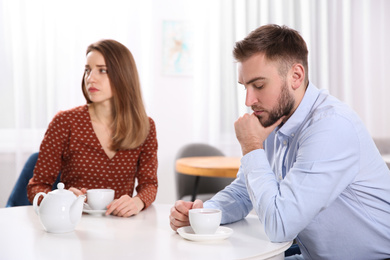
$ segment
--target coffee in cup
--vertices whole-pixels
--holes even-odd
[[[200,209],[193,209],[189,210],[189,218],[190,224],[193,230],[196,234],[214,234],[217,230],[220,225],[221,221],[222,214],[220,210],[216,209],[198,208]]]
[[[114,199],[115,191],[112,189],[90,189],[88,190],[87,191],[87,202],[89,206],[92,210],[103,210],[107,209],[107,207]]]

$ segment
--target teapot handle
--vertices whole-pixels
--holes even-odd
[[[33,206],[35,211],[37,215],[39,215],[39,211],[38,200],[41,195],[42,195],[44,198],[47,194],[43,192],[40,192],[36,194],[33,201]]]

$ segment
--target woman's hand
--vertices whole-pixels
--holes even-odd
[[[76,196],[85,195],[87,193],[87,189],[83,188],[81,190],[73,187],[72,187],[68,189],[70,190],[68,191],[72,191]]]
[[[121,217],[129,217],[137,214],[144,208],[144,204],[142,200],[138,197],[133,198],[128,195],[124,195],[119,198],[119,199],[115,200],[108,205],[107,208],[106,215],[110,215],[110,214]]]

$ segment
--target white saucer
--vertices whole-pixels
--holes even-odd
[[[106,210],[95,210],[91,209],[89,205],[86,203],[84,203],[83,210],[84,213],[87,213],[93,215],[103,215],[105,214]]]
[[[180,236],[186,239],[194,241],[206,241],[217,240],[221,240],[225,239],[229,237],[233,234],[233,230],[231,228],[225,227],[220,226],[217,230],[215,234],[195,234],[193,230],[190,226],[186,226],[178,229],[177,230]]]
[[[83,212],[86,213],[93,215],[104,215],[106,211],[107,210],[91,210],[83,209]]]

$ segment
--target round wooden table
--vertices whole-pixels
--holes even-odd
[[[234,178],[236,177],[240,164],[240,157],[211,156],[205,157],[188,157],[177,159],[176,164],[176,171],[181,174],[192,175],[196,177],[195,180],[191,200],[194,201],[196,197],[199,183],[200,177],[213,177]]]
[[[240,165],[240,161],[241,157],[235,157],[213,156],[209,156],[205,157],[191,157],[181,158],[176,161],[176,171],[183,174],[199,176],[216,177],[220,177],[235,178],[237,174]]]

